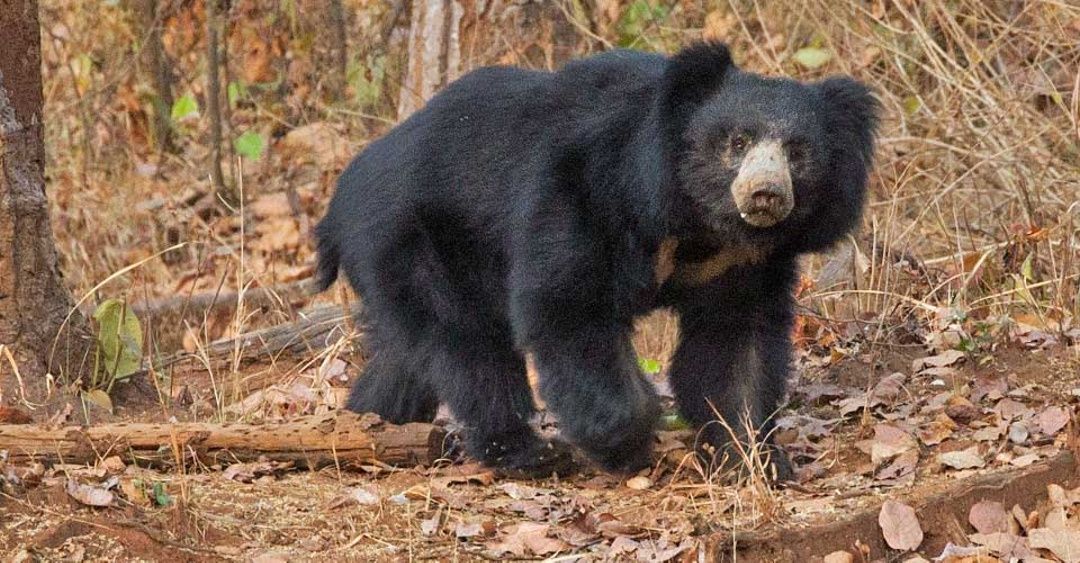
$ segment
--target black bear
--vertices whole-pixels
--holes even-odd
[[[631,340],[634,318],[663,306],[678,312],[681,338],[668,373],[679,408],[714,453],[731,451],[732,440],[768,439],[771,417],[783,403],[791,353],[792,295],[799,254],[822,250],[849,233],[859,221],[871,162],[878,105],[866,87],[846,77],[811,83],[760,76],[737,69],[723,44],[698,42],[671,56],[618,50],[572,62],[555,73],[496,66],[475,70],[448,86],[422,109],[363,150],[342,174],[326,215],[317,228],[319,281],[325,289],[342,270],[363,300],[366,347],[374,353],[351,393],[348,409],[375,412],[391,422],[430,421],[443,401],[464,428],[468,454],[493,466],[539,474],[565,461],[565,450],[541,441],[529,425],[535,409],[526,375],[525,353],[532,353],[539,375],[539,392],[559,421],[559,433],[607,469],[627,472],[648,463],[659,407],[654,389],[641,375]],[[772,466],[781,479],[791,475],[785,456],[772,451]]]

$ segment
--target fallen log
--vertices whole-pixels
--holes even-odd
[[[447,434],[443,428],[431,424],[415,423],[396,425],[384,422],[376,415],[339,412],[301,417],[286,422],[258,423],[120,423],[75,427],[50,428],[42,425],[0,424],[0,451],[7,451],[8,463],[37,461],[46,464],[91,464],[110,456],[119,456],[129,463],[151,466],[175,466],[197,463],[208,465],[254,461],[261,458],[277,461],[292,461],[297,467],[315,469],[332,465],[347,467],[376,462],[392,465],[430,464],[444,455]]]
[[[706,559],[712,561],[767,562],[800,562],[818,559],[835,551],[859,552],[856,541],[869,551],[868,560],[889,560],[899,552],[890,550],[883,537],[878,522],[881,504],[887,497],[907,503],[914,508],[925,535],[918,552],[931,555],[939,554],[947,543],[968,545],[967,534],[972,532],[967,523],[970,507],[981,500],[999,501],[1008,509],[1017,503],[1028,512],[1047,499],[1047,484],[1057,484],[1069,489],[1080,484],[1080,468],[1073,452],[1067,450],[1025,469],[990,473],[932,486],[930,491],[917,488],[882,497],[872,504],[847,512],[837,506],[834,520],[805,523],[797,526],[781,523],[762,530],[716,532],[708,539]]]
[[[356,303],[349,307],[338,305],[321,305],[299,313],[296,320],[213,342],[199,353],[181,351],[153,360],[153,367],[158,370],[185,360],[194,359],[203,353],[208,361],[231,360],[237,353],[241,359],[267,358],[283,353],[309,354],[320,351],[336,344],[340,338],[349,336],[353,320],[361,310],[361,303]],[[144,362],[144,372],[150,371],[150,360]]]

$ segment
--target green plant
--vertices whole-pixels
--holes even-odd
[[[95,363],[88,388],[83,394],[83,398],[111,411],[112,407],[108,394],[115,383],[129,378],[140,370],[142,361],[143,335],[141,323],[123,299],[114,298],[103,301],[95,310],[92,316],[96,326],[96,344]]]

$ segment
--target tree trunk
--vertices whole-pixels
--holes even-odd
[[[461,22],[466,10],[465,4],[474,0],[413,0],[408,48],[408,64],[401,90],[398,109],[398,119],[403,120],[419,108],[440,88],[457,78],[462,72],[460,42]]]
[[[75,312],[62,335],[58,336],[72,307],[70,295],[63,284],[51,231],[44,183],[43,100],[37,0],[0,0],[0,28],[3,32],[3,47],[0,51],[0,347],[13,350],[20,373],[16,375],[10,361],[0,358],[0,394],[8,393],[6,401],[18,399],[41,401],[45,378],[41,377],[46,368],[56,375],[75,375],[85,364],[87,345],[81,317]]]
[[[152,128],[155,144],[159,151],[172,151],[172,133],[171,110],[173,103],[171,64],[165,51],[162,39],[162,16],[159,12],[159,0],[137,0],[133,9],[145,41],[142,47],[142,54],[147,73],[154,90]]]
[[[223,136],[221,101],[220,66],[218,0],[209,0],[206,2],[207,88],[206,95],[211,137],[210,171],[214,189],[220,200],[230,205],[237,205],[241,199],[235,190],[226,186],[221,165]]]
[[[348,60],[347,35],[345,10],[342,4],[342,0],[329,0],[328,5],[328,21],[332,35],[333,72],[330,73],[329,82],[329,87],[332,98],[336,101],[344,101],[347,82]]]

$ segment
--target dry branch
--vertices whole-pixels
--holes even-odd
[[[309,353],[322,350],[336,344],[340,338],[348,336],[351,319],[361,310],[359,302],[350,308],[336,305],[322,305],[298,314],[298,318],[294,321],[243,334],[236,337],[214,342],[196,354],[183,351],[153,361],[157,370],[200,355],[211,362],[239,357],[243,359],[266,358],[285,352],[300,353]]]
[[[313,280],[306,279],[295,282],[267,287],[250,288],[244,291],[242,296],[238,291],[212,291],[183,295],[176,295],[153,300],[140,300],[131,303],[131,309],[140,318],[148,316],[160,316],[177,313],[184,320],[193,315],[201,316],[210,311],[217,310],[236,309],[242,300],[247,308],[287,304],[300,299],[310,297],[316,293]]]
[[[919,550],[924,553],[940,553],[949,541],[962,545],[966,543],[967,515],[972,505],[982,500],[995,500],[1008,507],[1018,504],[1026,510],[1032,510],[1047,497],[1047,484],[1057,484],[1070,489],[1080,481],[1080,472],[1075,455],[1070,451],[1064,451],[1056,456],[1023,470],[992,473],[949,483],[932,494],[922,497],[912,494],[910,499],[895,495],[891,497],[911,504],[915,509],[925,535]],[[870,550],[870,559],[883,558],[890,554],[878,524],[879,503],[847,514],[842,510],[836,511],[837,520],[799,526],[781,525],[758,531],[746,532],[717,532],[709,538],[709,553],[714,561],[779,562],[804,561],[839,550],[857,553],[856,540]]]
[[[196,461],[206,465],[252,461],[263,457],[276,461],[290,461],[300,468],[316,468],[332,465],[346,467],[375,462],[397,465],[429,464],[443,456],[446,433],[441,427],[420,423],[394,425],[381,421],[376,415],[341,412],[302,417],[287,422],[254,424],[228,423],[119,423],[80,427],[49,428],[42,425],[0,425],[0,451],[7,450],[9,463],[37,461],[47,465],[57,463],[92,464],[108,456],[121,456],[126,462],[144,465],[167,466]]]

